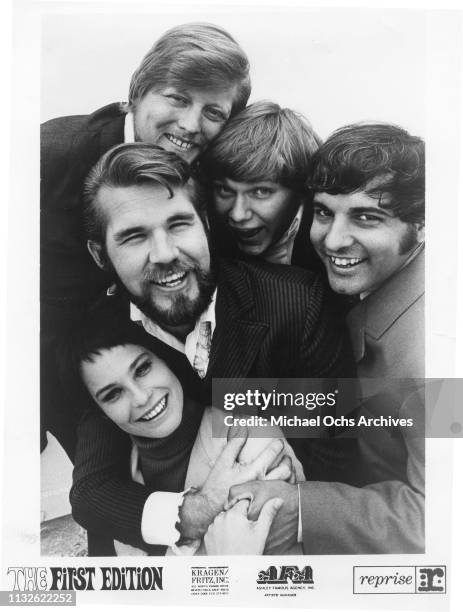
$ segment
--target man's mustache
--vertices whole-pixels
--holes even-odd
[[[166,277],[173,275],[182,274],[189,272],[193,270],[197,270],[198,266],[193,262],[183,262],[180,261],[167,264],[154,264],[145,269],[143,275],[143,280],[145,283],[156,282],[160,282],[166,279]]]

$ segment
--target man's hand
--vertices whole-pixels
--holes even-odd
[[[270,466],[277,464],[282,456],[284,445],[280,439],[273,439],[253,461],[245,465],[240,464],[237,459],[247,439],[247,428],[235,428],[230,433],[230,438],[217,460],[201,490],[196,492],[185,495],[183,503],[179,511],[180,522],[179,529],[182,536],[188,539],[195,539],[202,538],[217,514],[222,510],[228,498],[230,488],[235,485],[264,478]],[[286,461],[280,471],[285,473],[279,478],[291,478],[291,467]]]
[[[297,482],[295,469],[292,462],[290,457],[286,454],[281,460],[276,467],[271,468],[271,470],[264,475],[264,480],[284,480],[289,483],[294,484]]]
[[[299,519],[299,494],[297,485],[278,480],[267,480],[250,482],[234,486],[230,490],[229,501],[225,508],[232,508],[239,500],[251,499],[248,512],[249,519],[256,520],[264,505],[272,498],[282,498],[284,502],[274,521],[265,546],[265,554],[283,553],[297,543],[297,538]]]
[[[273,465],[277,464],[281,458],[284,447],[283,442],[279,439],[273,439],[252,462],[243,464],[238,461],[240,453],[247,440],[247,428],[230,429],[230,438],[217,460],[201,490],[202,494],[206,496],[213,507],[217,509],[216,514],[221,511],[227,500],[229,491],[232,486],[252,480],[264,479],[268,469]],[[288,476],[291,470],[288,469]]]
[[[217,516],[204,537],[205,550],[208,555],[220,555],[225,554],[240,555],[260,555],[264,552],[265,543],[273,521],[283,503],[282,499],[272,498],[264,504],[257,521],[250,521],[247,516],[249,500],[238,501],[233,507],[226,512],[222,512]]]

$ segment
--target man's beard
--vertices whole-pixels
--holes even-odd
[[[163,328],[168,328],[184,326],[194,327],[196,321],[208,306],[217,285],[217,274],[216,265],[211,261],[210,270],[206,271],[200,269],[193,260],[173,262],[167,265],[157,264],[146,270],[143,285],[143,295],[138,297],[128,294],[131,301],[151,320]],[[170,274],[178,274],[186,272],[195,276],[198,291],[196,297],[192,298],[180,292],[178,295],[172,294],[169,306],[165,308],[160,308],[151,295],[152,282],[164,278]]]

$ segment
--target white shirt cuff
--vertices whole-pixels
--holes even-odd
[[[298,511],[299,515],[298,520],[298,529],[297,540],[298,544],[303,542],[302,533],[302,528],[301,507],[301,501],[300,488],[299,484],[297,485],[298,489]]]
[[[180,539],[180,533],[174,526],[179,520],[178,511],[183,502],[185,492],[180,493],[162,492],[153,492],[148,498],[145,503],[142,516],[141,533],[144,540],[147,544],[154,544],[172,546]]]
[[[201,540],[194,540],[189,543],[178,546],[174,544],[170,549],[174,555],[179,556],[194,556],[199,549],[201,545]]]

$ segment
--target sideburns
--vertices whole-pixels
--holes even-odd
[[[413,224],[407,224],[407,231],[401,239],[399,246],[399,255],[404,255],[406,254],[418,245],[418,238],[417,236],[418,232],[416,228]]]

